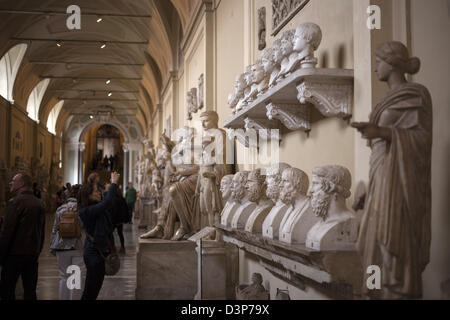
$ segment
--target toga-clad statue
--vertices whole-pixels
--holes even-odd
[[[389,89],[382,100],[372,110],[369,122],[351,123],[368,141],[371,148],[369,183],[357,246],[361,255],[364,271],[370,265],[378,265],[381,269],[381,290],[368,290],[363,280],[363,293],[372,298],[395,299],[416,299],[422,297],[422,282],[421,275],[429,261],[430,255],[431,227],[431,159],[432,135],[432,102],[429,92],[423,85],[408,82],[405,77],[405,73],[414,74],[418,72],[420,67],[420,60],[415,57],[410,58],[407,49],[402,43],[395,41],[382,43],[376,50],[376,72],[381,81],[387,82]]]

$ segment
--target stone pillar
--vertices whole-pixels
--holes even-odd
[[[84,142],[80,142],[79,144],[78,163],[78,183],[81,184],[83,183],[83,171],[84,157],[84,153],[85,147],[86,147]]]
[[[129,149],[129,145],[125,143],[126,144],[123,144],[124,157],[123,176],[123,192],[125,195],[126,187],[128,185],[129,173],[129,165],[130,161],[129,160],[130,154]]]

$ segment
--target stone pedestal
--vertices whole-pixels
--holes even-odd
[[[193,300],[197,291],[197,254],[195,250],[196,244],[190,241],[171,241],[156,239],[139,239],[139,245],[137,255],[137,275],[136,300]]]
[[[195,298],[197,300],[226,300],[234,299],[234,289],[239,277],[238,252],[236,246],[219,241],[199,240],[197,242],[198,266],[201,260],[201,268],[198,268],[198,279],[197,292]],[[202,249],[200,254],[200,245]]]
[[[153,199],[143,198],[141,200],[141,212],[140,219],[139,228],[146,229],[152,229],[156,224],[156,215],[152,212],[156,209],[154,205],[155,201]]]

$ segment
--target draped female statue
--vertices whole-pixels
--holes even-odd
[[[391,41],[381,44],[376,50],[376,72],[381,81],[387,82],[389,90],[372,111],[369,122],[351,123],[368,142],[372,150],[371,154],[369,183],[357,246],[362,258],[364,270],[371,265],[378,265],[381,270],[382,290],[367,290],[366,281],[363,282],[363,292],[373,298],[395,299],[406,298],[420,298],[422,294],[421,275],[429,261],[431,230],[431,184],[432,102],[428,90],[420,84],[407,82],[404,73],[415,74],[420,69],[420,60],[414,57],[410,58],[406,48],[401,42]]]

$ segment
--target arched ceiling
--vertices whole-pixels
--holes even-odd
[[[71,0],[44,0],[40,1],[18,0],[0,0],[0,57],[17,43],[28,43],[28,48],[15,82],[13,95],[16,105],[26,109],[27,100],[34,87],[44,78],[52,79],[40,106],[39,120],[45,124],[51,110],[59,100],[65,100],[64,106],[58,118],[57,129],[62,130],[64,123],[71,115],[92,114],[107,107],[112,108],[117,117],[135,117],[145,131],[150,121],[155,107],[160,101],[160,92],[168,77],[170,71],[177,69],[178,48],[183,28],[187,25],[189,16],[197,0],[78,0],[76,4],[81,8],[81,30],[69,30],[66,25],[66,21],[69,16],[66,12],[68,6],[75,3]],[[107,46],[101,49],[103,42]],[[105,83],[107,79],[111,80],[109,84]],[[96,21],[102,17],[101,23]],[[56,46],[58,41],[62,47]]]

